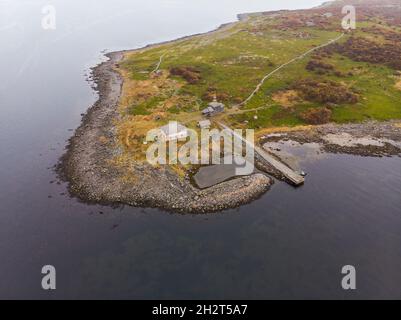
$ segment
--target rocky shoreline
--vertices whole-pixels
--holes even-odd
[[[123,79],[116,69],[120,60],[123,58],[124,52],[114,52],[106,55],[109,60],[100,64],[92,69],[94,88],[99,93],[99,99],[83,117],[82,122],[67,146],[67,151],[58,164],[57,170],[62,180],[68,182],[70,194],[84,202],[111,205],[119,205],[126,204],[139,207],[154,207],[173,212],[188,213],[209,213],[237,207],[249,203],[258,198],[268,191],[274,182],[269,176],[259,173],[227,181],[204,190],[195,188],[188,177],[182,179],[168,165],[156,168],[148,164],[139,163],[129,167],[115,166],[112,160],[122,152],[119,145],[114,124],[120,117],[118,107],[123,83]],[[398,121],[378,122],[372,121],[360,124],[326,125],[263,136],[261,140],[261,145],[281,141],[294,141],[300,143],[319,143],[325,153],[342,153],[366,156],[392,156],[401,154],[401,127]],[[256,167],[280,179],[280,174],[257,160]],[[127,171],[131,174],[132,179],[126,179]]]
[[[268,144],[273,142],[292,141],[302,144],[317,143],[323,152],[339,154],[346,154],[370,157],[401,156],[401,122],[396,120],[383,122],[371,121],[360,123],[354,123],[338,125],[334,124],[329,124],[285,132],[277,133],[264,136],[261,140],[262,144]]]
[[[123,79],[115,68],[123,56],[123,52],[115,52],[105,55],[110,59],[93,68],[94,89],[99,93],[99,99],[82,118],[82,123],[69,142],[66,153],[61,159],[57,169],[61,179],[68,182],[70,194],[85,202],[112,205],[128,204],[132,206],[161,208],[170,211],[186,213],[203,213],[214,212],[237,207],[250,202],[267,192],[273,183],[273,179],[260,173],[228,181],[204,190],[199,190],[192,185],[189,180],[181,178],[167,166],[156,168],[148,164],[139,163],[129,168],[113,165],[114,156],[121,154],[114,125],[114,121],[119,119],[118,105],[123,83]],[[125,179],[128,171],[133,179]]]

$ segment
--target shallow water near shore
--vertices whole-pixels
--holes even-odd
[[[4,25],[17,25],[3,32],[7,45],[0,48],[1,67],[0,98],[1,103],[0,134],[1,155],[0,162],[0,298],[306,298],[401,298],[401,158],[368,158],[345,155],[310,156],[310,152],[299,152],[300,157],[309,154],[298,165],[308,173],[306,186],[296,189],[277,181],[269,193],[249,205],[222,213],[198,216],[171,214],[160,210],[125,207],[116,208],[88,205],[68,197],[65,184],[59,183],[52,168],[63,153],[66,142],[80,122],[81,114],[97,99],[84,77],[85,70],[102,59],[100,51],[132,48],[193,33],[209,31],[220,24],[234,19],[236,13],[261,9],[262,5],[230,7],[226,14],[221,14],[224,5],[211,12],[199,5],[194,9],[180,2],[175,3],[160,2],[160,14],[154,18],[155,4],[137,11],[129,1],[96,1],[96,10],[80,7],[77,0],[59,9],[59,29],[49,34],[40,30],[40,9],[44,1],[25,7],[10,4],[10,15],[5,15]],[[53,264],[57,270],[57,291],[45,293],[40,286],[42,265]],[[357,292],[346,292],[341,289],[341,267],[349,263],[357,268]]]

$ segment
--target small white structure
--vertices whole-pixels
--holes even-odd
[[[184,126],[181,124],[177,122],[170,122],[169,124],[164,126],[159,129],[160,131],[161,138],[165,141],[172,141],[187,138],[189,134],[188,133],[188,129]]]
[[[198,127],[201,129],[210,129],[211,125],[211,124],[210,120],[202,120],[198,122]]]

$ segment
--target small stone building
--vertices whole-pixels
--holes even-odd
[[[213,101],[214,102],[209,103],[208,107],[202,111],[202,114],[205,116],[211,116],[215,114],[223,112],[225,108],[225,106],[224,104],[217,101],[216,96]]]

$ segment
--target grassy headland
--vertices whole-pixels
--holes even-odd
[[[238,107],[250,94],[265,75],[294,58],[339,36],[343,31],[340,25],[342,17],[340,8],[330,7],[310,10],[274,12],[251,14],[239,21],[208,34],[196,36],[127,53],[120,67],[125,80],[120,110],[124,116],[119,127],[123,142],[142,137],[147,129],[159,126],[171,120],[179,121],[193,128],[201,117],[200,110],[217,95],[217,99],[227,104],[227,111],[218,117],[233,127],[245,127],[259,130],[276,126],[291,126],[307,124],[358,122],[365,120],[387,120],[401,117],[400,64],[388,62],[389,56],[400,57],[401,47],[401,25],[399,21],[392,19],[392,11],[385,8],[359,8],[357,29],[348,33],[336,43],[311,53],[285,67],[265,81],[258,93],[247,103]],[[363,45],[356,54],[354,46],[362,41]],[[372,58],[382,52],[383,58]]]

